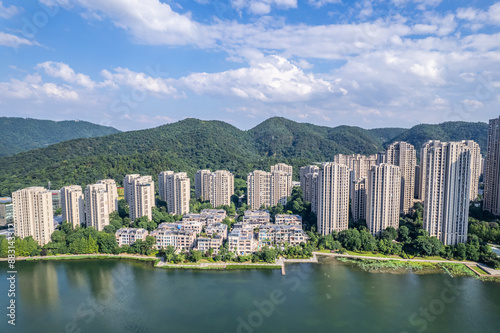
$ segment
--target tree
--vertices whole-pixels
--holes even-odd
[[[197,262],[200,261],[202,257],[202,253],[199,251],[193,250],[192,249],[191,254],[190,260],[193,262]]]

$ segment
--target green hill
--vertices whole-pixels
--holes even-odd
[[[407,130],[395,128],[368,130],[352,126],[326,127],[296,122],[276,117],[267,120],[250,130],[244,131],[221,121],[205,121],[189,119],[151,129],[113,134],[103,137],[70,140],[42,148],[0,158],[0,195],[8,195],[13,191],[27,186],[44,185],[51,181],[53,188],[71,184],[88,184],[103,178],[114,178],[120,185],[125,174],[138,173],[151,175],[155,178],[159,172],[165,170],[186,171],[192,178],[196,171],[202,168],[230,170],[238,176],[245,177],[247,173],[255,169],[269,170],[269,166],[280,161],[294,165],[294,177],[298,180],[299,167],[312,162],[332,160],[334,155],[339,153],[350,154],[354,153],[371,154],[383,151],[384,144],[397,140],[407,140],[418,148],[424,142],[430,139],[451,140],[474,139],[485,149],[487,132],[487,125],[483,123],[446,123],[438,125],[419,125]]]
[[[77,138],[86,138],[103,136],[121,132],[111,127],[106,127],[83,121],[61,121],[59,122],[47,120],[41,120],[25,118],[0,117],[0,137],[1,143],[0,156],[6,156],[33,149],[45,147],[52,144]]]

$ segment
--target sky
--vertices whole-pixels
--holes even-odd
[[[0,115],[58,120],[84,120],[124,130],[134,130],[154,127],[191,117],[208,120],[223,120],[241,129],[248,129],[273,116],[325,126],[352,125],[366,128],[389,127],[409,127],[421,123],[441,123],[447,121],[485,121],[500,116],[500,2],[484,0],[390,0],[386,1],[308,0],[56,0],[23,1],[0,0]]]

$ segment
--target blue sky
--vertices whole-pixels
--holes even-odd
[[[500,115],[500,4],[494,1],[396,0],[389,1],[305,0],[59,0],[22,1],[0,0],[0,116],[15,116],[57,120],[79,119],[127,130],[149,128],[191,117],[226,121],[242,129],[248,129],[272,116],[282,116],[296,121],[328,126],[354,125],[366,128],[385,127],[410,127],[419,123],[440,123],[446,121],[484,121]]]

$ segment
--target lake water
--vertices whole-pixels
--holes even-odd
[[[0,285],[0,305],[4,312],[1,316],[0,332],[127,332],[138,333],[163,332],[411,332],[500,332],[500,284],[467,277],[453,279],[444,274],[414,274],[369,273],[330,258],[318,264],[287,264],[287,276],[282,276],[280,270],[204,271],[186,270],[172,270],[152,268],[151,264],[127,260],[91,260],[24,262],[17,262],[16,328],[7,325],[7,301],[6,262],[1,262]]]

